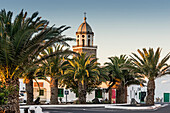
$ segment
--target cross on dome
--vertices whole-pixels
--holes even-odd
[[[86,12],[84,12],[84,17],[86,17]]]
[[[86,12],[84,12],[84,21],[85,23],[87,18],[86,17]]]

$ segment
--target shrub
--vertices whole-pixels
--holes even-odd
[[[6,86],[0,81],[0,105],[6,105],[7,103],[7,102],[9,91],[8,91]]]

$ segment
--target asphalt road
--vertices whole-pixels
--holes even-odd
[[[164,107],[154,110],[115,110],[111,109],[99,108],[45,108],[43,109],[43,113],[153,113],[151,112],[156,113],[170,113],[170,105],[169,105],[165,107]]]

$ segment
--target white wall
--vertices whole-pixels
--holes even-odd
[[[67,102],[72,102],[76,100],[77,98],[76,99],[76,94],[72,91],[69,90],[71,89],[64,89],[64,97],[62,97],[62,102],[66,102],[66,98],[65,91],[68,90],[69,92],[69,94],[67,96]],[[60,98],[60,97],[59,96],[59,98]]]
[[[25,84],[24,82],[23,84],[23,80],[25,79],[19,79],[20,84],[19,89],[20,91],[24,90],[24,92],[26,87]]]
[[[140,102],[139,96],[139,92],[143,91],[141,92],[147,92],[147,88],[146,87],[142,87],[139,85],[132,85],[130,86],[129,86],[127,90],[128,92],[127,96],[128,94],[127,99],[127,103],[130,103],[131,102],[131,98],[133,98],[138,102]],[[137,95],[136,96],[136,94],[137,94]]]
[[[43,80],[36,80],[39,82],[43,82],[43,87],[40,88],[45,90],[44,94],[45,92],[44,96],[40,96],[40,100],[43,101],[50,102],[51,93],[50,92],[50,85],[47,81]],[[69,93],[69,95],[67,95],[67,102],[72,102],[78,99],[77,97],[76,99],[76,95],[75,93],[70,91],[70,89],[68,89]],[[93,91],[89,94],[88,93],[86,97],[87,97],[86,101],[87,99],[87,102],[92,101],[95,97],[95,90]],[[38,87],[34,87],[34,101],[39,95],[39,89]],[[23,79],[20,79],[20,91],[24,88],[25,90],[25,84],[23,83]],[[102,100],[107,98],[108,100],[109,98],[109,97],[108,93],[103,94],[105,93],[101,94],[103,95],[103,98],[99,98],[99,100]],[[67,89],[62,88],[64,89],[64,97],[60,97],[62,98],[62,102],[66,102],[66,98],[65,91]],[[47,78],[50,80],[50,77]],[[35,80],[32,82],[36,82]],[[58,100],[60,98],[59,96]],[[60,103],[60,100],[59,101]]]
[[[87,94],[86,98],[87,96],[86,101],[88,102],[92,101],[95,97],[95,91],[93,91],[89,94],[88,92]]]
[[[155,83],[156,87],[155,92],[155,100],[157,97],[162,98],[163,98],[163,93],[170,93],[170,75],[167,75],[156,79]],[[147,87],[143,87],[142,89],[139,85],[130,85],[132,86],[128,87],[128,95],[127,99],[128,103],[130,103],[131,98],[135,98],[139,103],[139,92],[142,91],[146,91],[147,93]],[[50,100],[50,87],[49,83],[43,80],[38,80],[38,82],[42,82],[44,83],[44,87],[42,88],[45,88],[47,93],[46,96],[46,101],[49,102]],[[77,99],[75,94],[69,90],[68,101],[72,101]],[[87,94],[87,102],[90,101],[95,98],[95,91],[94,91],[90,94],[91,95]],[[24,89],[25,91],[25,84],[23,83],[23,79],[18,80],[20,81],[20,88],[19,86],[20,91]],[[62,96],[62,100],[65,101],[66,96],[65,94],[63,98]],[[109,99],[108,98],[108,94],[105,94],[105,98]],[[137,92],[137,95],[135,95],[135,92]],[[39,95],[35,94],[35,97]],[[141,88],[141,90],[138,89]],[[104,97],[104,94],[103,95]]]
[[[170,74],[168,74],[166,75],[156,79],[155,82],[156,89],[155,90],[155,98],[159,97],[160,99],[163,98],[163,93],[170,93]]]
[[[166,93],[170,93],[170,74],[168,74],[166,75],[156,79],[155,82],[155,95],[154,99],[156,102],[156,98],[160,97],[158,98],[163,99],[163,94]],[[128,88],[128,96],[127,100],[128,99],[127,101],[130,103],[131,98],[130,97],[130,92],[132,92],[131,94],[132,98],[135,98],[139,103],[139,92],[138,94],[139,90],[137,89],[141,87],[139,85],[133,85],[129,87]],[[142,90],[140,91],[146,91],[147,93],[147,87],[144,87],[140,89]],[[137,96],[134,96],[134,92],[137,92]],[[132,90],[132,86],[133,88],[135,90]],[[147,86],[147,84],[145,85]]]
[[[45,100],[49,102],[50,100],[50,85],[47,81],[43,80],[36,80],[39,82],[43,82],[43,87],[41,87],[39,88],[44,90],[46,91],[44,93],[46,94],[44,96],[40,96],[40,100],[42,101],[46,101]],[[39,95],[39,89],[38,87],[34,87],[34,99],[36,99]],[[47,77],[48,80],[50,80],[50,77]],[[33,80],[34,83],[37,83],[35,82],[37,81]]]

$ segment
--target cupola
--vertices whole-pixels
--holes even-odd
[[[91,27],[90,26],[87,22],[86,12],[85,14],[84,12],[84,21],[79,27],[76,33],[76,38],[77,46],[93,46],[93,38],[94,34]]]

